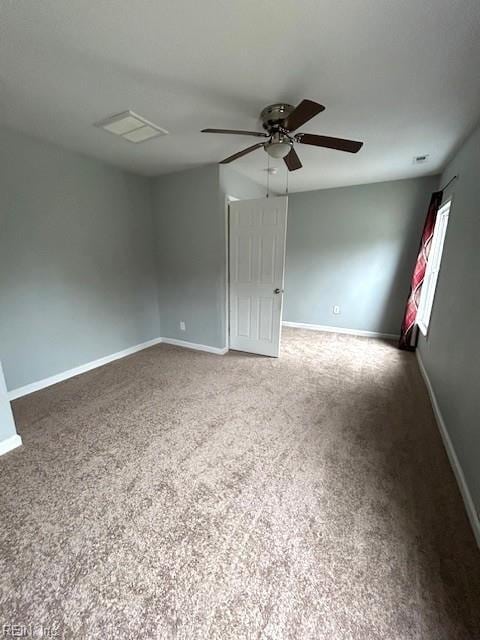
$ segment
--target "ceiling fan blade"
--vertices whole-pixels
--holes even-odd
[[[295,136],[296,141],[306,144],[338,150],[353,153],[357,153],[363,145],[363,142],[360,142],[351,140],[305,133],[300,133]]]
[[[222,164],[226,164],[231,162],[239,158],[252,152],[257,149],[264,147],[264,143],[258,143],[256,144],[251,146],[231,156],[226,158],[219,163]]]
[[[302,168],[302,164],[293,146],[289,153],[284,158],[285,163],[289,171],[294,171],[298,169]]]
[[[298,105],[286,120],[284,125],[287,130],[293,131],[300,127],[319,113],[325,110],[324,106],[313,101],[305,99]]]
[[[265,132],[246,131],[240,130],[218,129],[207,128],[200,131],[202,132],[213,133],[225,134],[236,135],[244,135],[260,137],[269,137],[269,134]]]

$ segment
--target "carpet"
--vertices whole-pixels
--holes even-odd
[[[0,632],[5,624],[24,625],[39,636],[42,627],[57,638],[87,638],[333,640],[462,640],[480,638],[480,557],[433,416],[427,393],[413,354],[398,351],[392,342],[285,328],[279,360],[234,352],[222,357],[161,344],[13,402],[13,409],[24,446],[0,458],[0,529]]]

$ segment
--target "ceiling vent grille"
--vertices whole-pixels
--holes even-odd
[[[97,123],[95,126],[99,127],[132,143],[139,143],[155,137],[168,134],[168,131],[154,124],[141,116],[129,110],[112,116]]]
[[[430,154],[422,154],[424,155],[419,155],[414,157],[413,159],[413,163],[416,164],[423,164],[429,161],[430,156],[428,155]]]

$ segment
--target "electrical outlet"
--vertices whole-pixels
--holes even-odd
[[[180,330],[182,331],[186,331],[186,325],[184,321],[180,321]]]
[[[333,308],[333,314],[335,315],[339,315],[340,313],[340,306],[338,305],[334,305]]]

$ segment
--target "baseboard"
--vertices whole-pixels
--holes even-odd
[[[185,348],[212,353],[220,355],[224,355],[228,350],[228,348],[220,348],[174,339],[159,337],[115,353],[90,362],[41,380],[12,390],[7,393],[8,400],[11,401],[21,397],[35,392],[91,370],[158,344],[162,343],[174,345]]]
[[[432,385],[418,349],[417,348],[416,353],[419,368],[426,385],[436,420],[447,454],[464,502],[465,507],[477,544],[480,549],[480,521],[462,469],[451,440],[444,420]]]
[[[1,456],[18,447],[22,445],[21,437],[17,433],[4,440],[0,442],[0,456]]]
[[[11,401],[21,397],[27,395],[45,388],[109,363],[160,343],[163,338],[156,338],[140,344],[139,344],[79,366],[41,380],[15,389],[8,392],[7,397]]]
[[[225,355],[228,351],[228,347],[220,348],[186,341],[170,338],[162,338],[163,343],[181,347],[189,349],[201,351],[215,354],[220,355]]]
[[[374,338],[393,340],[399,340],[399,335],[387,333],[383,333],[336,327],[331,326],[284,321],[283,320],[282,325],[288,327],[298,328],[316,331],[330,332],[335,333]]]

